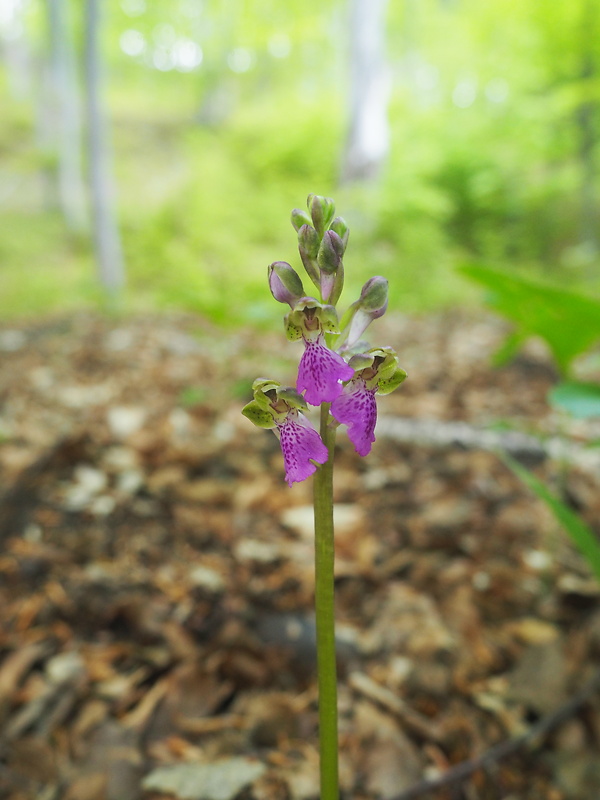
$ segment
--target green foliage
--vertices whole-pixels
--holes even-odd
[[[103,40],[122,229],[129,273],[128,306],[176,306],[198,310],[221,322],[271,324],[263,291],[266,265],[276,258],[290,260],[289,231],[280,209],[302,204],[308,190],[335,196],[347,212],[352,242],[345,302],[354,301],[364,281],[377,272],[391,280],[390,306],[412,312],[477,300],[453,270],[466,259],[501,265],[506,272],[536,273],[587,291],[600,287],[593,245],[582,235],[582,204],[599,202],[584,200],[581,175],[594,173],[582,160],[580,110],[587,102],[598,120],[600,57],[599,16],[589,13],[594,0],[578,4],[557,0],[549,6],[530,0],[442,3],[437,0],[389,5],[387,39],[393,84],[390,112],[392,153],[379,181],[369,186],[336,187],[341,151],[346,136],[349,72],[343,47],[345,18],[336,3],[216,2],[107,0]],[[94,302],[91,243],[72,242],[45,197],[51,152],[36,131],[41,90],[13,96],[11,72],[0,63],[0,104],[4,112],[0,141],[0,212],[11,221],[0,233],[1,316]],[[45,3],[33,0],[23,6],[28,45],[41,59],[46,50]],[[168,68],[163,56],[177,39],[201,46],[202,64],[188,72]],[[82,5],[69,0],[72,29],[81,40]],[[124,53],[123,33],[142,41],[142,51]],[[233,70],[231,56],[241,52],[249,58],[246,72]],[[25,261],[30,286],[24,290],[19,271]]]
[[[202,386],[190,386],[182,390],[179,396],[179,404],[184,408],[193,408],[202,404],[208,399],[209,394],[208,389]]]
[[[554,407],[562,409],[574,418],[583,419],[594,417],[600,417],[600,385],[591,383],[563,382],[551,390],[548,396],[549,401]]]
[[[503,355],[508,356],[523,339],[534,334],[542,337],[548,344],[561,370],[567,373],[575,357],[587,350],[600,339],[600,301],[563,288],[524,278],[495,269],[474,265],[467,265],[460,268],[460,272],[488,289],[488,303],[497,311],[517,324],[517,334]]]
[[[550,510],[558,522],[567,532],[573,543],[579,550],[596,576],[600,581],[600,542],[594,532],[567,506],[552,494],[542,482],[534,475],[505,453],[502,457],[507,465],[539,499],[543,501]]]
[[[179,180],[157,209],[142,217],[136,208],[125,231],[126,252],[134,288],[139,292],[152,292],[151,301],[202,312],[223,323],[268,320],[273,316],[265,312],[271,304],[265,292],[269,252],[279,252],[282,258],[290,252],[289,234],[292,226],[281,216],[281,208],[292,207],[306,196],[305,185],[322,184],[335,149],[335,132],[322,115],[297,107],[294,117],[283,120],[272,113],[269,128],[244,118],[230,128],[217,131],[198,127],[187,131],[180,138],[178,146],[185,156],[189,177]],[[320,142],[320,157],[313,161],[304,157],[305,145]]]

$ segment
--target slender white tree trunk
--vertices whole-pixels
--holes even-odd
[[[580,240],[595,256],[600,248],[598,232],[597,172],[598,100],[590,93],[591,97],[580,104],[576,112],[576,121],[579,131],[579,157],[581,177],[580,193],[581,205]],[[595,53],[595,43],[599,28],[597,17],[598,11],[595,0],[585,0],[582,6],[580,64],[580,78],[586,90],[597,77],[597,57]]]
[[[86,0],[85,11],[85,88],[88,147],[88,163],[91,201],[92,223],[97,265],[100,282],[111,295],[116,296],[124,283],[125,275],[121,243],[116,219],[114,187],[112,181],[112,168],[108,134],[108,125],[102,104],[101,89],[100,18],[100,0]]]
[[[68,227],[74,232],[81,232],[87,228],[87,214],[82,162],[82,136],[81,115],[74,55],[65,0],[46,0],[49,37],[49,117],[52,130],[53,146],[57,159],[56,168],[58,188],[58,201]]]
[[[389,151],[390,133],[387,113],[390,90],[390,78],[384,56],[385,32],[385,16],[387,0],[351,0],[350,17],[350,89],[349,128],[342,166],[341,182],[372,180],[379,175]]]
[[[3,35],[0,39],[0,60],[6,64],[7,84],[9,89],[14,96],[25,101],[31,97],[35,83],[33,59],[28,39],[24,32],[26,10],[23,3],[15,3],[5,12],[4,17]],[[0,9],[4,1],[0,0]]]

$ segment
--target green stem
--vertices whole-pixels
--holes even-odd
[[[323,403],[321,407],[320,435],[329,452],[329,460],[316,471],[314,479],[315,557],[315,599],[318,671],[321,800],[339,800],[338,779],[337,683],[335,638],[334,595],[334,535],[333,512],[333,467],[335,440],[335,429],[329,427],[329,404]]]

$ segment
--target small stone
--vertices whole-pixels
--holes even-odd
[[[280,558],[280,550],[278,545],[253,539],[242,539],[235,548],[235,557],[240,561],[253,561],[261,563],[272,563]]]
[[[85,664],[80,654],[74,651],[68,651],[57,655],[51,658],[46,665],[46,674],[51,683],[58,684],[71,682],[81,676],[85,673]]]
[[[95,494],[103,490],[107,485],[108,480],[106,474],[97,468],[84,464],[79,464],[74,471],[74,476],[76,481],[79,486],[90,494]]]
[[[523,554],[523,560],[526,565],[532,569],[538,571],[544,571],[550,568],[553,562],[553,560],[550,554],[544,551],[538,550],[529,550]]]
[[[365,523],[363,509],[357,504],[349,504],[335,503],[334,508],[334,522],[337,538],[342,537],[364,527]],[[302,536],[314,537],[314,512],[312,504],[287,508],[281,515],[280,519],[282,524]]]
[[[107,516],[114,511],[116,504],[115,498],[109,495],[102,495],[93,499],[90,504],[90,512],[98,516]]]
[[[114,406],[107,411],[107,420],[111,432],[117,439],[124,439],[141,429],[146,420],[147,414],[146,410],[141,407],[127,406]]]
[[[15,352],[25,346],[27,342],[26,336],[23,332],[12,329],[0,331],[0,350],[7,352]]]
[[[512,622],[507,626],[510,632],[523,642],[528,644],[539,645],[545,644],[554,641],[559,637],[560,633],[557,627],[545,621],[530,617],[526,617]]]
[[[116,487],[120,493],[130,496],[136,494],[144,484],[144,475],[139,469],[127,469],[120,473],[117,478]]]
[[[222,576],[216,570],[200,565],[193,568],[189,574],[189,581],[195,586],[206,590],[210,592],[218,593],[224,589],[226,584]]]

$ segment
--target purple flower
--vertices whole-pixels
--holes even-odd
[[[298,412],[292,411],[284,421],[277,424],[286,473],[285,478],[290,488],[294,482],[303,481],[316,471],[316,466],[313,461],[323,465],[328,459],[328,451],[317,431],[313,428],[308,419]]]
[[[361,456],[365,456],[370,452],[372,444],[375,440],[374,432],[377,418],[377,410],[375,397],[376,387],[371,389],[367,388],[365,381],[361,379],[355,379],[345,387],[342,394],[334,400],[331,406],[331,413],[337,421],[348,426],[348,435],[355,447],[356,452]]]
[[[319,335],[315,342],[304,337],[305,349],[299,365],[297,388],[298,392],[306,391],[304,396],[307,402],[316,406],[324,402],[333,402],[342,392],[341,381],[350,380],[354,375],[354,369],[348,365],[340,355],[326,347],[323,341],[323,336]]]

